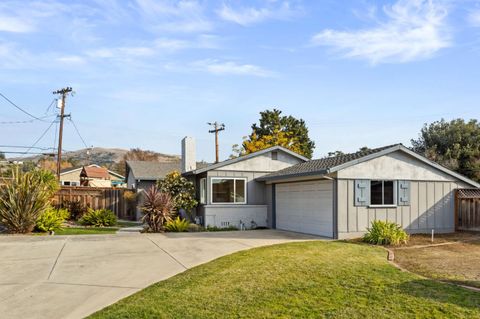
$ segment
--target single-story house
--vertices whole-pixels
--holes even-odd
[[[103,169],[102,167],[96,164],[92,164],[86,166],[74,167],[61,170],[60,177],[60,181],[62,186],[81,186],[81,174],[84,168],[91,169],[89,168],[98,169]],[[105,169],[107,173],[109,182],[108,183],[100,182],[103,186],[100,187],[123,187],[125,184],[125,177],[117,173],[110,170]],[[95,187],[99,187],[94,181],[93,185],[91,182],[89,186]],[[99,180],[103,180],[108,179],[104,176],[104,172]],[[92,179],[96,177],[91,176]]]
[[[354,153],[314,160],[309,160],[284,148],[278,146],[197,169],[182,172],[195,183],[200,204],[196,212],[203,224],[221,227],[233,226],[240,227],[262,226],[341,239],[361,236],[373,220],[389,220],[399,224],[411,233],[426,233],[434,230],[439,233],[451,232],[455,230],[454,190],[458,188],[479,188],[479,184],[420,155],[399,144]],[[183,167],[194,167],[194,162],[185,163]],[[193,147],[191,143],[182,146]],[[183,150],[187,155],[190,150]]]
[[[111,187],[110,176],[107,169],[103,167],[92,167],[84,166],[81,171],[80,176],[80,185],[88,187]]]

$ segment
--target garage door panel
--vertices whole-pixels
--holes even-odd
[[[332,181],[312,181],[305,182],[282,184],[276,185],[276,227],[280,229],[331,237],[333,236],[333,200]]]

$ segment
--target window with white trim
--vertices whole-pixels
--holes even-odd
[[[395,199],[395,182],[391,180],[371,180],[370,185],[370,205],[379,206],[394,205],[396,204]]]
[[[202,204],[206,204],[207,200],[207,196],[206,192],[207,186],[207,179],[205,178],[201,178],[200,181],[200,203]]]
[[[211,178],[211,194],[212,203],[221,203],[242,204],[246,204],[246,192],[247,194],[246,185],[246,178],[235,178],[224,177],[220,178]]]

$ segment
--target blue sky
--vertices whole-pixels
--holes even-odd
[[[88,145],[126,148],[139,147],[165,153],[180,154],[180,139],[187,135],[197,138],[197,158],[211,161],[214,157],[214,141],[206,122],[218,121],[225,123],[226,129],[220,136],[221,157],[226,158],[231,152],[231,144],[240,143],[261,111],[273,107],[305,120],[316,145],[315,158],[334,150],[353,151],[364,145],[372,147],[401,142],[408,145],[411,138],[416,138],[423,123],[443,119],[480,117],[480,1],[466,0],[333,1],[270,0],[254,1],[169,1],[164,0],[16,1],[1,0],[0,5],[0,92],[36,116],[43,116],[53,98],[52,91],[70,85],[77,93],[67,101],[67,109]],[[31,145],[50,124],[51,117],[45,122],[0,125],[0,145]],[[0,99],[0,121],[22,121],[30,118]],[[64,148],[70,151],[84,146],[71,123],[66,121]],[[37,145],[44,147],[54,147],[54,126]]]

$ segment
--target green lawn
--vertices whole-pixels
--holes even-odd
[[[446,318],[480,318],[480,294],[450,285],[422,279],[415,275],[398,270],[386,261],[386,252],[380,248],[343,242],[303,242],[264,247],[237,253],[191,269],[170,279],[157,283],[94,314],[90,318]],[[156,271],[147,267],[145,271]]]
[[[106,234],[115,234],[116,232],[119,228],[115,227],[87,227],[89,228],[81,227],[66,227],[62,229],[55,232],[55,235],[73,235]]]

